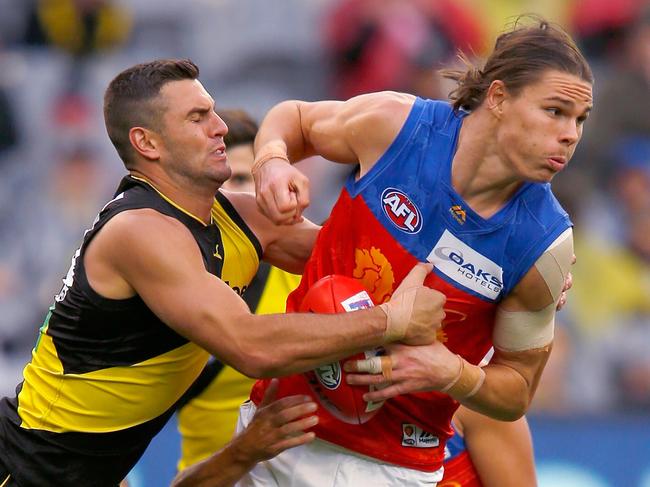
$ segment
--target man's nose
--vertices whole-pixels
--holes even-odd
[[[228,132],[228,128],[226,124],[217,113],[213,113],[212,118],[213,118],[211,128],[213,136],[219,136],[224,137]]]
[[[577,122],[572,119],[568,119],[566,123],[562,127],[562,131],[560,135],[560,141],[564,144],[571,146],[575,145],[580,138],[581,133],[581,129]]]

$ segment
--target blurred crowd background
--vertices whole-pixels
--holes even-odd
[[[569,303],[559,316],[556,345],[533,406],[535,411],[573,418],[576,414],[647,413],[650,409],[650,131],[650,3],[639,0],[259,0],[0,0],[0,395],[12,395],[43,320],[84,232],[125,172],[105,133],[102,115],[102,94],[110,79],[127,66],[159,57],[189,57],[201,67],[201,80],[221,108],[243,108],[259,119],[273,104],[285,99],[343,99],[363,92],[394,89],[433,98],[446,98],[450,86],[438,77],[436,70],[455,63],[458,48],[478,60],[490,50],[497,35],[518,13],[535,12],[567,28],[592,64],[596,78],[594,110],[585,127],[585,136],[569,168],[556,179],[553,188],[575,223],[576,262]]]

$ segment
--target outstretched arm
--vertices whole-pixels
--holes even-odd
[[[411,288],[381,307],[344,314],[289,314],[253,315],[242,299],[223,281],[206,271],[200,251],[192,235],[180,222],[150,209],[126,211],[112,218],[90,243],[84,259],[91,286],[106,298],[123,299],[137,294],[162,321],[179,333],[246,375],[254,377],[278,376],[305,371],[314,367],[387,342],[400,340],[413,343],[427,343],[435,338],[435,331],[442,320],[444,296],[421,285],[431,267],[417,266],[412,276],[414,280]]]

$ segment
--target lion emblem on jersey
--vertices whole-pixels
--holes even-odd
[[[392,294],[395,281],[391,264],[378,248],[372,247],[369,249],[355,249],[355,268],[353,272],[353,277],[361,281],[364,286],[368,291],[375,303],[380,304],[388,301]]]

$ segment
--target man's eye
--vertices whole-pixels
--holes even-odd
[[[561,112],[561,110],[557,108],[547,108],[546,111],[550,114],[554,116],[556,116],[560,114]]]

